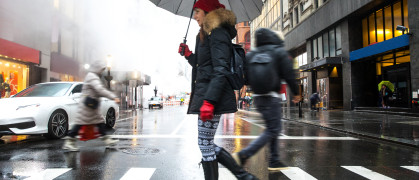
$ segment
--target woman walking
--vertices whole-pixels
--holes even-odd
[[[236,163],[228,151],[214,144],[214,136],[220,120],[221,114],[229,113],[233,113],[237,111],[235,94],[225,75],[229,73],[229,63],[231,55],[231,40],[238,34],[235,28],[236,18],[233,12],[225,9],[224,5],[220,4],[218,0],[199,0],[193,5],[194,13],[194,18],[201,28],[196,40],[195,53],[192,53],[187,45],[182,43],[179,48],[179,53],[183,54],[192,67],[192,86],[191,101],[188,108],[188,114],[199,114],[198,121],[198,144],[202,154],[202,163],[206,180],[214,180],[218,179],[218,161],[227,168],[239,179],[258,179],[247,172]]]
[[[82,90],[82,99],[78,105],[78,114],[75,123],[70,131],[66,137],[64,142],[63,149],[73,151],[77,151],[79,150],[76,144],[76,136],[83,125],[90,125],[95,124],[99,128],[99,132],[102,138],[106,145],[110,146],[114,145],[117,141],[112,139],[106,135],[105,129],[104,118],[101,114],[100,109],[100,97],[106,97],[113,100],[117,103],[119,103],[119,99],[111,92],[104,87],[100,79],[102,73],[106,67],[103,61],[95,61],[91,66],[85,78]],[[88,106],[93,105],[90,107]]]

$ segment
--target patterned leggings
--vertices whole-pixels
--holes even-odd
[[[215,150],[217,147],[214,142],[214,138],[220,119],[221,115],[214,115],[213,119],[212,120],[208,120],[205,122],[202,121],[198,115],[198,144],[201,151],[203,157],[202,160],[205,161],[212,161],[216,159],[216,155]]]

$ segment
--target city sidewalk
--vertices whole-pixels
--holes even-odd
[[[304,108],[302,110],[302,118],[299,117],[298,108],[282,108],[282,117],[284,119],[317,126],[324,128],[354,135],[383,140],[415,147],[419,147],[419,117],[406,116],[386,114],[382,114],[363,112],[335,110],[325,111],[320,110],[319,112]],[[249,111],[239,109],[238,114],[249,116],[261,116],[254,108]]]

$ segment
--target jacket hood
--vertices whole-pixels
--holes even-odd
[[[284,46],[284,39],[276,32],[266,28],[260,28],[255,32],[256,46],[257,47],[267,45],[277,45]]]
[[[205,33],[210,34],[212,30],[216,29],[217,28],[222,27],[228,30],[229,33],[231,38],[233,38],[237,35],[237,31],[235,28],[236,21],[236,17],[234,13],[232,11],[224,9],[225,8],[220,8],[210,12],[207,14],[203,23],[203,29]]]
[[[99,60],[95,61],[91,64],[89,70],[87,71],[92,72],[97,74],[101,74],[106,68],[106,65],[104,61],[102,60]]]

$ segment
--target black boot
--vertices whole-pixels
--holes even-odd
[[[217,160],[212,160],[214,161],[202,161],[203,171],[204,169],[205,180],[218,180],[218,164]]]
[[[218,148],[216,148],[216,154],[218,162],[224,166],[228,169],[234,174],[237,179],[242,180],[258,180],[258,178],[244,170],[241,166],[238,165],[229,152],[228,152],[223,148],[220,147],[218,152]]]

